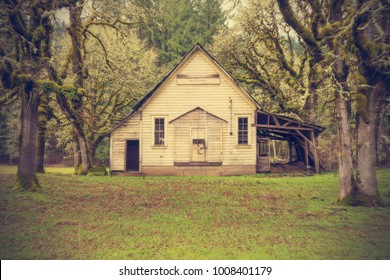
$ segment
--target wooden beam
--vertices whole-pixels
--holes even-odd
[[[311,128],[297,127],[287,126],[275,125],[271,125],[257,124],[257,127],[264,128],[276,128],[286,130],[297,130],[310,131],[314,130]]]
[[[293,137],[304,147],[305,145],[304,141],[303,141],[296,136]]]
[[[306,166],[309,166],[309,157],[308,146],[308,142],[305,138],[305,148],[304,146],[305,150],[305,162]]]
[[[269,129],[267,130],[271,133],[279,133],[293,135],[298,135],[297,133],[290,131],[283,130],[273,129]]]
[[[274,121],[277,126],[280,126],[279,120],[277,118],[277,116],[276,118],[273,114],[272,117]]]
[[[297,129],[296,131],[297,133],[307,141],[308,141],[310,145],[312,145],[316,150],[317,148],[316,146],[315,143],[311,143],[313,142],[309,139],[299,131]],[[313,130],[310,131],[313,132]]]

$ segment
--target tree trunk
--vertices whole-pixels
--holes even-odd
[[[95,158],[96,146],[94,144],[90,143],[89,146],[89,157],[91,162],[91,166],[94,166],[95,164]]]
[[[383,152],[383,140],[384,120],[385,115],[388,104],[387,100],[386,99],[379,102],[379,107],[377,111],[376,130],[376,158],[377,166],[382,166]]]
[[[40,103],[38,109],[38,127],[37,148],[37,152],[36,163],[37,173],[45,173],[44,167],[45,145],[47,125],[48,118],[47,120],[48,102],[48,98],[44,93],[40,95]]]
[[[91,166],[90,161],[87,142],[86,137],[80,122],[76,114],[68,104],[66,97],[60,93],[56,93],[56,98],[59,105],[67,118],[70,122],[73,128],[74,132],[77,137],[79,145],[80,150],[81,162],[82,162],[81,167],[82,169],[80,173],[76,170],[75,174],[86,174]]]
[[[27,83],[21,91],[21,98],[22,102],[21,109],[21,129],[19,139],[19,161],[16,181],[13,188],[14,191],[23,190],[37,190],[40,186],[36,176],[36,153],[38,113],[39,99],[39,95],[33,87],[32,83]]]
[[[337,121],[338,143],[339,152],[338,150],[339,176],[339,201],[348,204],[354,195],[355,185],[353,174],[352,153],[351,131],[350,124],[350,118],[348,104],[341,95],[341,93],[336,93],[336,115]]]
[[[85,137],[80,137],[80,135],[78,135],[79,143],[80,147],[80,151],[82,163],[82,174],[87,174],[89,169],[90,169],[91,165],[87,143],[85,140]]]
[[[72,133],[73,143],[73,152],[74,168],[81,166],[81,155],[80,151],[79,140],[78,140],[76,132],[74,132]]]
[[[367,206],[372,206],[376,207],[381,205],[380,197],[377,185],[376,170],[376,112],[378,104],[377,100],[381,90],[383,90],[382,85],[377,84],[371,93],[366,94],[367,102],[367,112],[368,120],[364,120],[361,115],[358,114],[357,119],[357,170],[356,174],[357,182],[357,196],[356,198],[360,204]]]
[[[317,92],[318,88],[317,73],[315,66],[316,63],[315,63],[314,59],[309,59],[309,63],[308,88],[309,95],[305,101],[304,108],[306,113],[306,117],[309,122],[316,122],[317,118],[316,110],[318,101],[318,97]]]

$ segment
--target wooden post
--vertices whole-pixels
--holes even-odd
[[[319,166],[319,162],[317,148],[316,141],[313,129],[311,132],[311,141],[313,144],[313,152],[315,167],[315,172],[318,173],[319,173],[320,170]]]
[[[305,160],[306,168],[309,164],[309,159],[308,146],[308,142],[305,138],[304,140],[305,146]]]

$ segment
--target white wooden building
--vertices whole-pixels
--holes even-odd
[[[269,170],[269,158],[262,147],[273,136],[282,137],[299,145],[304,151],[307,164],[311,161],[317,168],[318,162],[315,143],[315,139],[322,130],[320,127],[308,124],[301,124],[292,119],[267,113],[262,110],[260,106],[223,68],[202,46],[196,45],[161,81],[134,106],[133,112],[112,129],[110,135],[110,168],[112,172],[140,173],[146,175],[227,175],[254,174],[259,170]],[[268,135],[261,136],[266,129]],[[290,132],[296,135],[291,136]]]

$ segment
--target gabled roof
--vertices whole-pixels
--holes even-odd
[[[145,95],[133,106],[133,110],[130,114],[126,116],[115,126],[110,130],[110,133],[118,127],[127,119],[133,115],[137,111],[150,99],[172,74],[177,69],[194,53],[198,50],[200,50],[209,57],[222,72],[226,74],[226,75],[240,90],[243,94],[247,96],[250,101],[254,104],[256,108],[260,109],[261,107],[259,103],[239,84],[239,82],[234,79],[218,62],[213,56],[198,43],[180,60],[180,61]]]
[[[196,111],[201,111],[205,113],[205,114],[210,116],[214,118],[219,120],[220,121],[227,123],[227,121],[215,115],[208,112],[200,107],[197,107],[185,113],[170,121],[169,123],[173,123],[173,122],[177,121],[183,117],[188,115]]]
[[[266,112],[258,102],[245,90],[235,78],[231,76],[217,60],[206,50],[198,43],[185,55],[183,57],[157,84],[133,106],[133,110],[130,114],[126,116],[115,126],[111,129],[109,133],[110,133],[118,127],[129,118],[139,111],[146,103],[158,90],[175,71],[188,60],[189,57],[198,50],[207,55],[210,60],[223,72],[256,107],[258,114],[264,114],[277,117],[283,118],[289,121],[294,122],[305,127],[311,128],[315,130],[317,135],[322,132],[325,128],[317,125],[301,121],[288,117],[277,114]],[[171,121],[172,122],[176,120],[184,115],[196,110],[196,109],[200,109],[204,111],[202,108],[198,107],[188,112]],[[207,113],[215,117],[215,116],[205,111]],[[226,120],[220,119],[224,121]]]
[[[139,101],[132,109],[136,111],[140,109],[156,92],[164,83],[171,75],[174,71],[178,68],[194,53],[198,50],[200,50],[204,53],[223,71],[240,89],[256,106],[256,107],[261,108],[260,104],[233,78],[218,62],[213,56],[198,43],[180,60],[180,62],[173,67],[160,81],[159,83],[158,83],[141,99]]]

